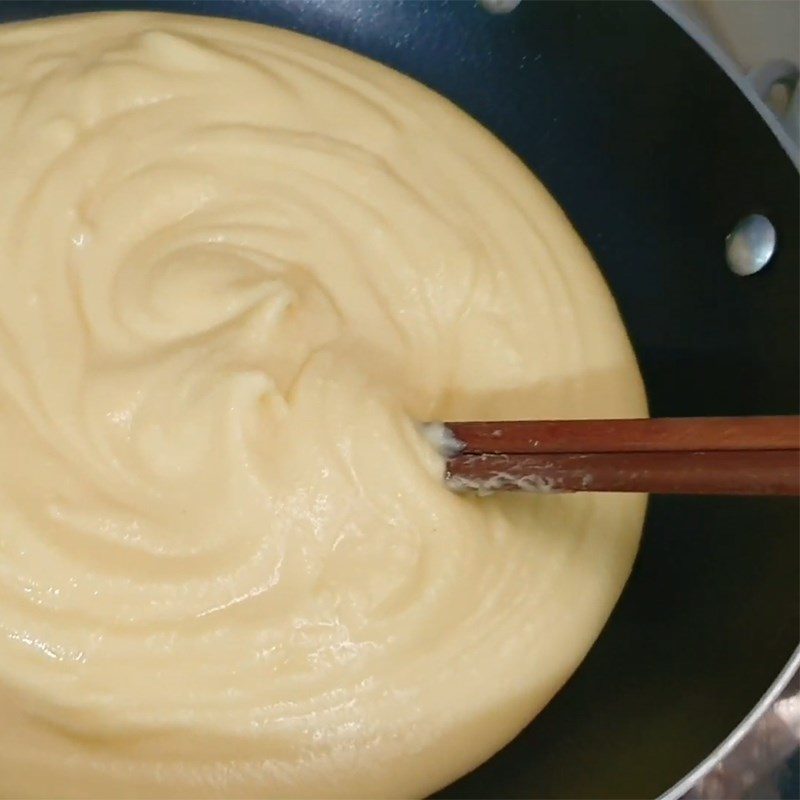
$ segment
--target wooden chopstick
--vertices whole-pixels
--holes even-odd
[[[446,481],[452,489],[485,491],[519,490],[546,492],[619,491],[677,494],[800,495],[800,417],[757,417],[749,418],[717,418],[445,423],[462,447],[447,459]]]
[[[447,465],[446,482],[453,488],[460,490],[494,491],[521,490],[545,492],[638,492],[671,494],[797,495],[800,478],[800,450],[755,451],[660,452],[572,454],[463,454],[451,458]]]
[[[444,423],[463,446],[461,452],[480,453],[638,452],[729,450],[783,450],[800,448],[800,416],[755,416],[751,417],[728,417],[539,421],[463,422]]]

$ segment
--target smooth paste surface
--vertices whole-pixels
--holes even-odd
[[[638,416],[646,411],[639,375],[614,304],[590,256],[549,194],[503,146],[451,104],[406,77],[333,46],[268,27],[191,17],[114,13],[1,26],[0,35],[0,795],[6,797],[364,797],[424,795],[475,766],[515,735],[564,682],[598,634],[628,574],[640,534],[645,499],[633,496],[457,496],[442,485],[442,461],[420,434],[417,419]]]

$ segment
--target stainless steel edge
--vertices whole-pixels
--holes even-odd
[[[715,768],[733,756],[734,752],[762,718],[773,710],[792,680],[800,669],[800,647],[799,645],[785,666],[771,686],[749,713],[722,743],[697,766],[669,790],[660,796],[659,800],[677,800],[686,796]]]
[[[778,119],[761,98],[732,59],[708,33],[701,25],[684,13],[671,0],[651,0],[657,6],[689,35],[708,53],[738,87],[763,119],[798,170],[800,170],[800,144],[793,141]]]

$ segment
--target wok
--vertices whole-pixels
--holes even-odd
[[[491,130],[527,163],[554,195],[593,252],[617,300],[641,364],[653,415],[797,413],[798,393],[798,173],[759,113],[713,60],[657,6],[643,2],[525,2],[510,14],[492,15],[473,2],[414,2],[342,0],[207,1],[201,2],[6,2],[0,5],[0,20],[100,9],[133,7],[237,17],[286,27],[340,44],[405,72],[451,99]],[[687,784],[671,789],[728,737],[784,670],[782,687],[798,640],[798,514],[794,500],[665,497],[651,500],[641,550],[623,597],[583,665],[547,708],[519,737],[481,767],[437,795],[443,797],[638,798],[682,794]],[[759,274],[742,279],[725,268],[724,240],[739,219],[755,211],[766,215],[777,229],[778,250],[771,264]]]

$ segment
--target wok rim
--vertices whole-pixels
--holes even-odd
[[[793,141],[776,116],[761,98],[733,59],[701,25],[680,11],[673,0],[651,0],[656,6],[698,44],[736,86],[769,128],[792,163],[796,171],[800,172],[800,144]],[[800,86],[795,90],[800,91]]]
[[[798,645],[781,671],[766,691],[749,712],[724,740],[695,767],[669,789],[658,797],[657,800],[677,800],[683,796],[710,772],[712,768],[732,752],[752,729],[761,717],[770,710],[794,676],[800,669],[800,645]],[[757,777],[765,777],[762,773]]]

